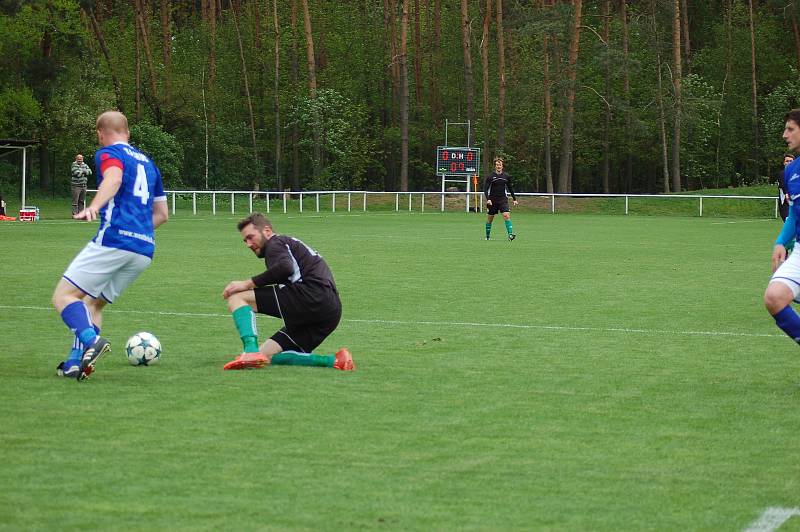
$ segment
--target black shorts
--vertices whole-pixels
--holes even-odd
[[[310,283],[297,283],[281,287],[274,285],[254,289],[257,308],[257,312],[282,319],[285,325],[271,337],[284,351],[288,350],[309,353],[319,346],[336,328],[340,322],[342,311],[341,303],[336,288]]]
[[[495,215],[499,213],[509,212],[509,203],[507,197],[503,197],[499,198],[490,197],[492,204],[488,206],[488,215]]]

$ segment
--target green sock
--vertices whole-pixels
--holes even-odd
[[[335,355],[323,355],[303,353],[292,351],[284,351],[273,355],[271,360],[271,364],[276,365],[307,366],[333,367],[335,360]]]
[[[506,220],[504,220],[504,221],[508,234],[512,234],[513,232],[512,223],[510,219]]]
[[[255,314],[248,304],[238,308],[231,313],[243,344],[243,352],[259,352],[255,318]]]
[[[486,234],[486,238],[489,238],[490,236],[490,235],[492,224],[488,222],[485,225]]]

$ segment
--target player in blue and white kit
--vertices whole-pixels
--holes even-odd
[[[160,171],[150,159],[128,143],[130,134],[126,117],[121,113],[109,110],[98,117],[96,129],[101,149],[95,154],[95,163],[98,170],[98,190],[90,205],[73,217],[89,221],[100,220],[100,225],[95,236],[73,260],[64,273],[55,290],[52,301],[67,326],[75,335],[73,347],[67,359],[57,367],[58,375],[83,380],[91,374],[99,357],[110,349],[109,343],[99,334],[102,323],[102,310],[108,303],[112,303],[151,263],[155,248],[154,229],[168,220],[168,209]]]
[[[782,230],[775,242],[772,258],[773,275],[764,295],[765,306],[776,322],[777,326],[796,342],[800,344],[800,317],[790,304],[800,296],[800,251],[795,250],[787,259],[786,247],[792,240],[800,241],[800,157],[796,159],[785,167],[784,174],[786,189],[790,204],[789,211]],[[800,152],[800,109],[793,109],[786,114],[783,138],[791,151]]]

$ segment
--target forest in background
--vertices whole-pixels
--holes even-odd
[[[0,138],[32,139],[38,143],[28,161],[31,180],[43,192],[58,194],[68,191],[69,167],[76,153],[84,153],[91,165],[96,143],[94,120],[99,112],[116,107],[129,117],[133,143],[152,156],[162,171],[168,189],[265,190],[437,190],[441,183],[435,172],[436,146],[445,144],[445,122],[470,122],[472,145],[482,148],[484,174],[496,154],[504,156],[518,191],[652,193],[761,184],[775,179],[786,147],[780,138],[785,111],[800,106],[800,6],[789,0],[149,0],[0,0]],[[20,153],[0,153],[0,193],[18,189]],[[448,144],[460,146],[467,142],[465,127],[450,126]]]

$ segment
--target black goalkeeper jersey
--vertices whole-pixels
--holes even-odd
[[[504,172],[499,174],[492,172],[486,179],[484,185],[484,191],[486,198],[506,198],[506,188],[511,195],[512,199],[516,200],[515,195],[511,181],[511,176]]]
[[[276,284],[291,285],[298,283],[308,283],[326,286],[336,290],[334,279],[331,271],[324,259],[314,250],[298,239],[284,235],[275,235],[266,242],[264,249],[264,259],[268,270],[251,278],[254,284],[259,287]]]

